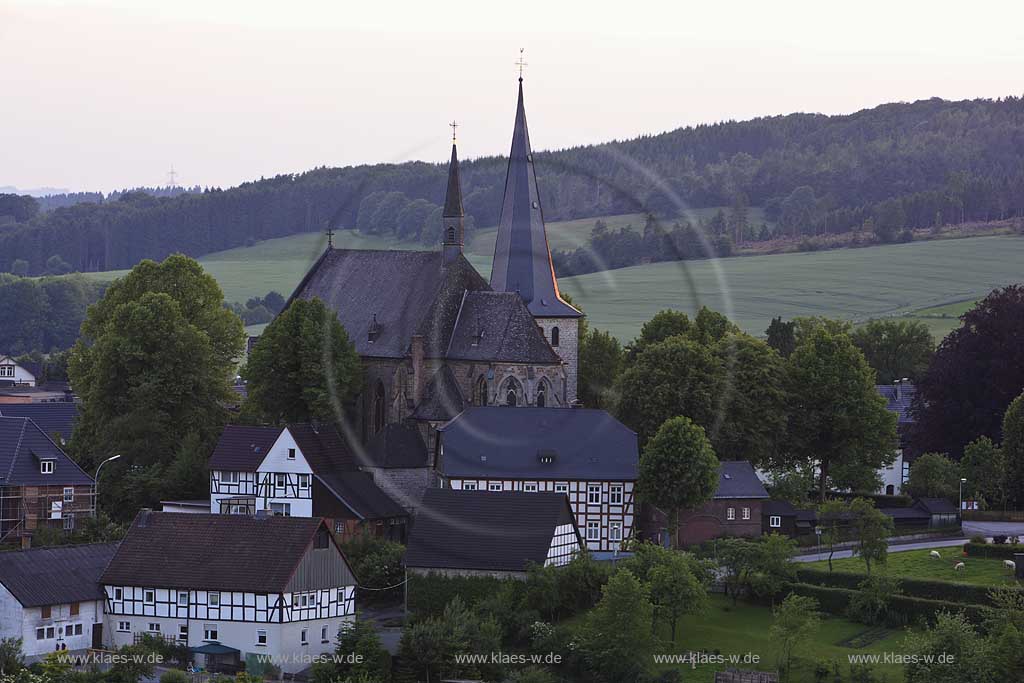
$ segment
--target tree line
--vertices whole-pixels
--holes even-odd
[[[767,218],[783,234],[812,236],[862,229],[892,240],[906,229],[1019,216],[1024,210],[1024,167],[1021,163],[1024,125],[1024,101],[1019,97],[951,102],[938,99],[885,105],[844,116],[796,114],[684,128],[663,134],[536,154],[538,177],[547,220],[562,220],[643,212],[674,219],[684,204],[686,208],[764,206]],[[10,271],[15,260],[27,262],[29,275],[44,273],[47,260],[56,255],[78,272],[126,268],[145,258],[160,259],[176,252],[197,256],[254,241],[335,227],[362,229],[431,243],[440,239],[436,213],[445,189],[446,167],[442,164],[412,162],[314,170],[249,182],[226,190],[212,188],[160,198],[146,192],[127,192],[103,203],[85,202],[33,214],[1,208],[12,199],[0,200],[0,271]],[[497,224],[507,163],[499,156],[463,161],[464,205],[476,226]],[[742,239],[760,238],[762,226],[753,225]],[[635,163],[649,172],[637,173]]]

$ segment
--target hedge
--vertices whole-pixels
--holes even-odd
[[[456,597],[461,597],[466,606],[473,606],[480,602],[497,594],[503,587],[511,582],[522,585],[520,581],[490,577],[448,577],[434,573],[426,575],[411,574],[408,578],[408,609],[417,619],[441,615],[448,603]]]
[[[1014,553],[1024,553],[1024,544],[981,544],[972,542],[964,544],[964,549],[969,557],[974,557],[1009,560],[1014,560]]]
[[[982,605],[961,603],[939,600],[931,600],[905,595],[894,595],[890,597],[889,614],[896,617],[896,622],[888,625],[893,626],[932,620],[939,611],[963,612],[968,619],[975,623],[982,623],[987,615],[987,608]],[[817,598],[822,611],[839,616],[846,616],[850,601],[857,591],[802,583],[795,583],[789,585],[790,593]]]
[[[898,579],[900,588],[903,594],[918,598],[967,604],[984,605],[991,605],[990,591],[993,587],[945,581],[897,577],[893,577]],[[806,584],[857,590],[860,584],[869,577],[865,574],[846,572],[829,572],[822,570],[802,568],[796,572],[797,581]],[[1017,588],[1018,592],[1024,593],[1024,589]]]

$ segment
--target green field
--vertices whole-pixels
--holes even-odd
[[[963,557],[961,546],[934,549],[941,554],[941,559],[932,558],[928,549],[904,551],[889,554],[886,566],[883,571],[891,576],[948,581],[988,586],[1013,585],[1017,583],[999,559]],[[859,558],[845,558],[832,561],[835,571],[863,573],[865,569],[863,561]],[[814,569],[828,570],[828,562],[811,562],[801,566]],[[966,565],[963,571],[955,571],[953,566],[962,561]]]
[[[678,626],[675,654],[702,650],[712,653],[718,652],[725,656],[755,654],[761,659],[760,665],[736,664],[737,669],[777,670],[776,655],[778,648],[768,637],[773,615],[767,607],[738,603],[735,608],[725,596],[712,596],[710,611],[700,615],[687,615]],[[847,656],[853,654],[870,654],[888,651],[900,651],[905,632],[898,630],[871,631],[873,642],[861,649],[840,645],[861,634],[867,634],[869,627],[837,617],[825,615],[813,641],[800,654],[802,660],[794,669],[790,680],[803,683],[813,681],[813,664],[820,660],[838,661],[845,681],[849,673]],[[695,670],[684,669],[683,681],[712,683],[714,670],[723,670],[725,666],[698,666]],[[878,665],[876,674],[884,674],[890,683],[903,681],[902,667],[894,665]]]
[[[560,284],[584,309],[592,325],[610,331],[624,342],[634,338],[644,322],[665,307],[691,312],[704,305],[723,312],[752,334],[762,334],[772,317],[821,315],[861,322],[874,318],[902,317],[924,321],[939,339],[959,324],[956,316],[993,288],[1024,280],[1024,238],[1009,236],[992,236],[815,252],[736,257],[725,259],[651,264],[560,279]],[[325,246],[325,237],[311,232],[207,255],[199,260],[219,280],[228,301],[240,301],[275,290],[287,296]],[[387,238],[340,231],[334,243],[345,248],[424,248],[416,243],[395,243]],[[467,256],[486,277],[489,271],[495,229],[480,230],[467,247]],[[564,247],[587,236],[594,220],[549,224],[550,243]],[[640,228],[640,215],[605,218],[610,227],[632,224]],[[95,279],[109,280],[125,271],[87,274]]]

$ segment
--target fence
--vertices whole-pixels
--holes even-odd
[[[984,511],[976,510],[966,510],[962,512],[962,519],[965,521],[996,521],[1019,522],[1024,522],[1024,511],[1010,510],[1012,511],[988,510]]]
[[[715,675],[714,683],[778,683],[779,679],[778,673],[774,672],[740,671],[738,670],[728,670],[724,672],[716,672]]]

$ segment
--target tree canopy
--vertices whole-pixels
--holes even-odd
[[[927,326],[921,321],[890,320],[872,320],[862,327],[854,329],[850,334],[855,345],[860,349],[868,363],[876,371],[876,379],[879,384],[888,384],[895,380],[908,379],[915,380],[922,376],[927,368],[935,347],[935,342]]]

